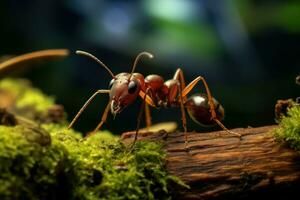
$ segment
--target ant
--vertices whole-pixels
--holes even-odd
[[[132,146],[135,144],[138,135],[141,119],[145,109],[145,113],[146,123],[147,127],[151,126],[151,118],[149,106],[156,108],[180,107],[181,110],[182,124],[185,136],[185,148],[187,148],[188,141],[185,109],[187,109],[189,115],[195,122],[203,126],[219,125],[223,129],[229,133],[239,137],[240,139],[240,134],[228,130],[221,122],[224,117],[224,110],[220,103],[214,98],[212,96],[208,85],[203,77],[199,76],[186,86],[183,72],[179,67],[176,71],[172,79],[165,81],[161,76],[154,74],[149,75],[145,77],[141,74],[135,72],[136,67],[138,62],[142,56],[146,56],[149,58],[153,58],[153,54],[146,52],[141,52],[135,58],[131,73],[124,72],[114,75],[110,69],[102,62],[92,54],[82,51],[76,51],[76,54],[86,56],[91,58],[97,62],[106,69],[113,79],[110,81],[108,90],[98,90],[89,98],[76,115],[68,127],[69,130],[81,114],[94,98],[97,94],[109,94],[110,99],[105,109],[100,122],[91,134],[92,134],[98,131],[106,120],[110,109],[110,111],[114,117],[126,107],[135,101],[139,95],[143,101],[138,116],[134,140]],[[206,90],[206,94],[196,94],[188,98],[186,97],[199,81],[202,81]]]

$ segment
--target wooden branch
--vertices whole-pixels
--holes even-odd
[[[271,130],[277,126],[267,126],[258,128],[243,128],[232,130],[243,135],[242,140],[227,134],[224,130],[210,133],[189,133],[189,151],[184,150],[184,137],[183,133],[174,133],[170,134],[162,133],[145,136],[140,136],[139,139],[155,140],[159,139],[163,139],[164,143],[164,147],[168,153],[167,158],[167,168],[170,173],[177,176],[190,186],[191,188],[179,192],[174,199],[251,199],[266,196],[269,200],[271,196],[274,199],[287,197],[298,192],[297,189],[300,188],[300,160],[297,152],[284,146],[276,142],[271,132]],[[132,139],[124,139],[129,141]]]

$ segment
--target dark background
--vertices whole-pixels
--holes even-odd
[[[274,106],[277,99],[294,98],[299,95],[299,88],[295,83],[295,78],[300,72],[299,46],[300,42],[300,1],[259,0],[184,0],[119,1],[81,0],[21,0],[0,0],[0,55],[16,55],[37,50],[56,48],[67,48],[73,52],[71,56],[64,60],[45,64],[22,72],[19,76],[28,78],[46,93],[56,97],[57,102],[64,105],[70,120],[89,97],[98,89],[106,89],[110,80],[110,75],[93,61],[73,54],[78,49],[88,51],[102,60],[114,73],[130,71],[135,57],[141,51],[151,51],[155,56],[153,60],[143,59],[139,64],[136,70],[146,75],[154,73],[170,79],[177,68],[182,67],[188,83],[199,74],[205,77],[213,94],[225,107],[226,114],[225,123],[229,128],[266,125],[274,123]],[[141,100],[139,99],[113,120],[110,115],[104,128],[117,133],[135,129],[136,118]],[[84,113],[76,125],[76,129],[86,131],[93,129],[97,125],[108,99],[106,95],[98,97]],[[180,109],[152,111],[154,122],[171,121],[180,121]],[[189,119],[188,129],[201,131],[214,130],[200,127]],[[196,88],[193,92],[204,92],[203,86]]]

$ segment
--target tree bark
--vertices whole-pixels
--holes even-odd
[[[168,171],[172,174],[182,179],[191,188],[182,190],[173,199],[238,199],[269,198],[278,199],[290,197],[298,192],[297,189],[300,189],[300,160],[297,152],[283,145],[276,142],[271,132],[276,126],[267,126],[256,128],[242,128],[231,130],[242,135],[242,139],[233,136],[224,131],[220,131],[208,133],[188,133],[188,152],[184,147],[184,133],[174,133],[168,134],[161,132],[162,133],[139,136],[139,139],[155,140],[163,138],[164,148],[167,152],[167,161],[166,166]],[[123,140],[128,142],[132,139],[128,138]]]

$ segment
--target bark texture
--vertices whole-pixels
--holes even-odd
[[[180,191],[174,198],[177,199],[242,199],[265,198],[279,199],[291,197],[297,198],[297,189],[300,189],[300,160],[297,152],[275,141],[271,131],[275,126],[267,126],[256,128],[241,128],[231,130],[243,135],[242,139],[229,135],[224,131],[220,131],[208,133],[188,133],[188,152],[184,147],[184,137],[183,133],[175,133],[167,134],[162,132],[157,134],[147,134],[138,138],[141,139],[163,139],[164,147],[168,153],[166,166],[170,173],[179,177],[192,188]],[[131,140],[126,133],[127,141]]]

